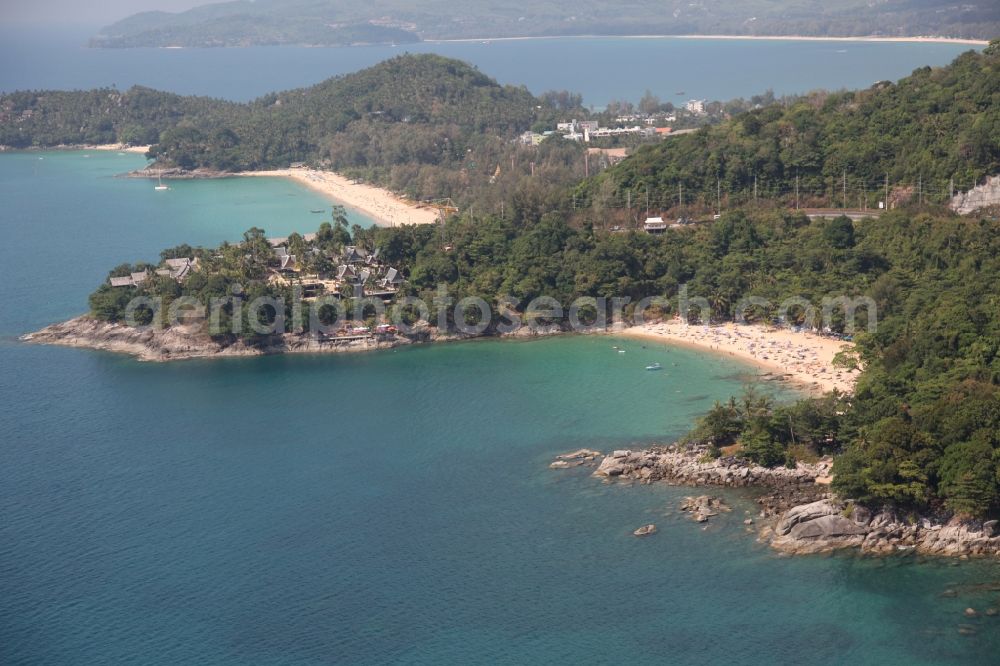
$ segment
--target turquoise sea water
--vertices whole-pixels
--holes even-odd
[[[12,335],[86,309],[86,296],[118,263],[157,260],[161,249],[184,243],[209,246],[240,238],[243,231],[257,225],[273,236],[312,232],[324,221],[330,221],[331,201],[316,192],[281,178],[243,178],[169,181],[170,191],[156,193],[150,180],[119,177],[146,164],[143,155],[100,151],[82,152],[27,152],[0,155],[0,197],[4,234],[19,249],[11,254],[9,267],[19,274],[0,288],[5,303],[0,335]],[[364,215],[348,209],[349,222],[369,227],[374,221]],[[328,212],[320,215],[310,211],[322,209]]]
[[[56,32],[0,28],[0,91],[46,88],[69,89],[116,85],[121,89],[137,84],[174,92],[245,100],[274,91],[313,84],[332,76],[353,72],[402,53],[435,53],[469,62],[503,83],[526,86],[536,94],[553,88],[582,93],[586,104],[603,108],[611,99],[638,102],[647,88],[664,100],[676,103],[694,99],[724,100],[751,96],[772,89],[778,94],[802,93],[817,89],[866,88],[878,80],[895,80],[924,65],[944,65],[970,46],[951,44],[673,39],[581,38],[451,43],[424,43],[397,47],[385,46],[328,48],[258,47],[239,49],[89,49],[82,46],[95,29]]]
[[[727,494],[736,510],[703,529],[675,513],[683,488],[604,485],[582,469],[554,472],[546,467],[556,454],[584,446],[606,450],[671,439],[716,399],[738,391],[747,368],[717,357],[626,341],[627,354],[615,354],[607,337],[578,337],[529,342],[473,342],[350,356],[299,356],[149,364],[110,354],[20,344],[17,335],[84,310],[85,297],[109,267],[123,260],[153,258],[164,245],[236,239],[251,224],[279,234],[306,227],[321,199],[289,182],[265,179],[179,183],[168,193],[153,193],[150,183],[112,178],[142,158],[112,154],[0,154],[0,228],[7,245],[0,299],[0,664],[652,663],[993,664],[1000,645],[1000,618],[964,619],[962,609],[1000,604],[1000,567],[993,563],[838,557],[779,558],[743,531],[742,519],[755,506],[743,494]],[[630,531],[652,521],[661,531],[637,540]],[[642,371],[651,360],[663,363],[664,373]],[[973,625],[976,636],[959,636],[959,624]]]

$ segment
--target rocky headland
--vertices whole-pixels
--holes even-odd
[[[1000,557],[1000,529],[996,520],[984,521],[937,515],[927,516],[899,512],[889,507],[874,511],[852,501],[839,499],[828,490],[833,460],[826,458],[812,464],[798,463],[795,468],[765,468],[737,457],[710,458],[707,447],[675,444],[639,450],[616,450],[605,456],[596,451],[585,449],[559,457],[550,467],[557,469],[588,465],[594,468],[593,476],[612,482],[652,483],[657,482],[698,487],[759,488],[765,492],[755,499],[760,507],[759,539],[780,552],[791,554],[812,554],[851,549],[861,553],[877,555],[912,553],[950,557]],[[685,498],[679,509],[700,523],[730,509],[719,498],[704,495]],[[753,525],[753,518],[743,521],[746,526]]]
[[[425,323],[417,323],[411,332],[344,336],[326,336],[307,333],[289,333],[261,337],[252,344],[235,336],[210,336],[204,322],[166,327],[135,327],[100,320],[86,314],[63,322],[54,324],[20,337],[23,342],[81,348],[127,354],[145,361],[166,361],[199,358],[254,356],[294,353],[343,353],[385,350],[418,343],[462,341],[481,337],[526,338],[543,337],[565,333],[559,325],[525,326],[505,335],[487,331],[477,336],[452,331],[443,332]]]
[[[269,336],[252,345],[241,339],[223,336],[209,336],[202,325],[174,326],[166,328],[136,327],[102,321],[88,316],[81,316],[64,322],[51,325],[36,332],[21,336],[24,342],[82,348],[128,354],[144,361],[166,361],[196,358],[254,356],[288,353],[335,353],[358,352],[392,348],[432,339],[431,331],[420,331],[412,335],[391,335],[344,339],[292,333]]]

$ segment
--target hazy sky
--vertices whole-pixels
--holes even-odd
[[[208,4],[212,0],[82,0],[11,0],[0,0],[0,23],[23,22],[41,23],[102,25],[141,11],[155,10],[172,11],[180,11],[203,4]]]

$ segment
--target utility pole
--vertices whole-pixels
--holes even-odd
[[[889,175],[886,171],[885,178],[885,199],[884,204],[885,210],[889,211]]]
[[[717,214],[721,216],[721,177],[717,176]]]
[[[847,202],[847,174],[845,169],[843,173],[843,208],[845,209],[848,207]]]
[[[648,184],[646,187],[646,214],[647,220],[649,217],[650,210],[649,205],[650,207],[649,200],[649,193]]]
[[[954,197],[954,176],[952,176],[950,180],[949,191],[949,200],[953,199]]]
[[[683,195],[683,187],[682,183],[679,183],[679,203],[681,208],[683,208],[684,204]]]
[[[758,191],[758,181],[757,176],[755,173],[754,180],[754,207],[758,206],[757,205]]]
[[[919,205],[922,206],[923,204],[922,180],[922,174],[920,174],[918,182],[918,197]]]
[[[589,177],[589,150],[588,148],[585,152],[585,177]]]
[[[796,177],[795,186],[796,210],[799,210],[800,205],[799,186],[799,176],[797,172]]]
[[[631,206],[631,191],[629,188],[627,191],[627,208],[630,214]]]

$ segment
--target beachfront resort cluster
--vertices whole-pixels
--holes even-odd
[[[666,123],[677,122],[677,113],[631,113],[617,116],[614,120],[616,127],[601,126],[598,120],[573,120],[557,123],[556,129],[542,132],[528,131],[523,133],[520,140],[523,145],[537,145],[549,137],[559,136],[567,140],[589,143],[593,140],[629,136],[648,138],[663,137],[672,133],[672,127]],[[704,102],[699,101],[691,108],[697,108],[700,112],[689,111],[696,116],[704,112]]]
[[[384,263],[379,259],[380,249],[369,251],[357,245],[346,245],[339,254],[332,254],[327,257],[336,262],[334,271],[328,273],[315,269],[315,261],[301,261],[297,255],[290,253],[289,237],[267,238],[274,253],[274,259],[269,278],[274,283],[281,286],[297,285],[302,287],[304,298],[314,298],[325,293],[338,297],[363,298],[377,298],[386,302],[391,301],[405,281],[399,270]],[[323,252],[319,247],[310,247],[305,250],[314,259],[321,256]],[[318,234],[313,233],[302,236],[304,243],[315,243]]]
[[[616,126],[601,126],[600,120],[580,120],[574,119],[557,123],[555,130],[540,132],[528,131],[521,134],[521,143],[525,145],[537,145],[551,136],[560,136],[567,140],[589,143],[593,140],[631,136],[647,138],[664,137],[674,133],[673,125],[678,122],[678,115],[684,115],[688,122],[707,114],[706,100],[689,100],[683,107],[668,111],[662,110],[647,112],[623,109],[608,122]]]
[[[344,245],[335,250],[323,249],[317,233],[265,239],[271,255],[264,261],[266,282],[277,287],[299,287],[304,301],[326,295],[341,298],[375,298],[387,303],[393,299],[405,281],[401,272],[381,260],[379,249],[370,250],[357,245]],[[180,284],[185,282],[207,262],[197,256],[165,258],[159,268],[142,267],[125,275],[108,277],[111,288],[141,287],[154,277],[171,279]]]

